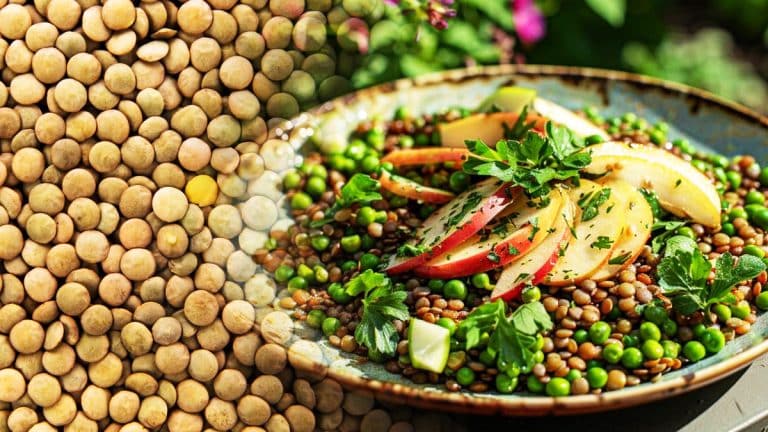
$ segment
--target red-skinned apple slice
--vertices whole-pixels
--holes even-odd
[[[563,255],[547,277],[542,282],[548,285],[557,286],[571,285],[586,279],[599,270],[610,258],[612,252],[625,227],[627,198],[611,190],[607,199],[598,207],[595,216],[583,221],[588,203],[602,191],[606,189],[594,182],[582,179],[579,186],[574,188],[570,192],[571,200],[578,203],[582,207],[582,211],[573,230],[573,237]]]
[[[518,297],[524,286],[536,284],[542,281],[556,264],[562,251],[571,239],[571,232],[570,227],[573,223],[575,206],[570,200],[566,200],[562,207],[562,212],[553,225],[553,230],[537,247],[533,248],[519,259],[505,267],[501,274],[491,295],[492,300],[500,298],[509,301]]]
[[[599,183],[605,187],[609,187],[616,193],[628,197],[628,204],[626,216],[626,228],[611,255],[609,261],[589,278],[599,281],[609,279],[634,262],[643,250],[650,236],[654,219],[652,209],[642,194],[633,186],[619,179],[608,179]]]
[[[393,256],[387,269],[388,274],[397,274],[409,271],[447,250],[461,243],[475,234],[512,202],[512,198],[515,194],[515,189],[494,178],[490,178],[473,186],[439,209],[426,219],[416,231],[413,238],[405,246],[411,246],[417,254],[413,256]]]
[[[458,120],[452,122],[439,124],[438,128],[441,138],[441,146],[448,147],[464,148],[466,139],[480,140],[490,146],[495,146],[496,142],[504,137],[504,126],[512,127],[519,118],[519,113],[513,112],[496,112],[498,113],[477,114]],[[547,119],[538,115],[529,113],[527,117],[527,122],[536,121],[533,129],[541,132],[545,130],[545,126]]]
[[[559,190],[554,190],[550,195],[551,202],[546,207],[540,208],[530,206],[521,191],[518,197],[513,198],[513,203],[508,207],[495,219],[496,223],[491,223],[479,233],[415,269],[415,273],[419,276],[438,279],[447,279],[466,276],[486,271],[509,264],[543,241],[561,210],[564,198]]]
[[[396,195],[429,203],[443,204],[448,202],[455,198],[455,194],[451,192],[422,185],[405,177],[390,173],[382,169],[382,173],[379,179],[381,187]]]
[[[391,152],[381,159],[382,162],[388,162],[397,167],[402,166],[434,164],[448,162],[455,162],[458,168],[467,158],[469,151],[465,148],[435,147],[429,147],[427,148],[397,150]]]

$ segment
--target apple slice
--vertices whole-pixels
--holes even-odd
[[[536,90],[528,88],[513,86],[505,86],[499,88],[482,102],[478,108],[478,112],[488,112],[496,108],[500,111],[511,112],[520,112],[526,106],[531,104],[536,97]]]
[[[571,228],[575,212],[575,204],[567,198],[562,207],[562,213],[554,223],[552,232],[536,247],[531,249],[519,259],[505,267],[500,276],[491,295],[492,300],[501,298],[508,302],[518,297],[524,286],[536,284],[543,280],[555,265],[571,237]]]
[[[686,161],[658,147],[638,144],[631,145],[620,142],[607,142],[588,147],[586,151],[590,151],[592,155],[592,162],[584,171],[595,174],[608,173],[608,177],[621,179],[638,188],[644,188],[652,190],[656,193],[663,208],[672,213],[709,227],[716,228],[720,226],[721,218],[721,205],[720,198],[712,182],[703,174]]]
[[[416,231],[413,238],[404,245],[413,252],[413,256],[401,256],[393,255],[387,269],[388,274],[397,274],[409,271],[447,250],[454,247],[474,235],[506,207],[511,203],[517,189],[513,188],[497,179],[491,178],[474,185],[429,216]]]
[[[519,117],[519,112],[499,112],[495,113],[487,113],[475,114],[462,119],[447,123],[442,123],[437,126],[441,137],[441,146],[448,147],[465,148],[465,140],[474,139],[480,140],[492,147],[501,139],[503,139],[505,130],[503,126],[511,127],[515,124]],[[529,113],[527,117],[528,122],[535,120],[534,130],[540,131],[544,131],[547,119],[539,116],[535,114]]]
[[[617,241],[624,229],[627,205],[626,198],[608,188],[604,188],[594,182],[582,179],[579,186],[570,191],[570,198],[582,208],[581,213],[572,232],[573,237],[563,255],[543,282],[548,285],[558,286],[574,284],[586,279],[601,268],[609,260]],[[604,202],[596,207],[596,212],[589,219],[583,220],[595,207],[588,204],[601,194],[609,195]]]
[[[446,279],[467,276],[502,266],[514,261],[544,240],[561,210],[564,198],[559,190],[554,190],[550,195],[551,202],[546,207],[537,208],[530,205],[522,192],[513,199],[513,203],[496,218],[497,223],[491,224],[459,245],[444,252],[423,265],[416,268],[415,273],[419,276],[438,279]]]
[[[555,123],[566,127],[576,134],[582,137],[587,137],[593,135],[600,135],[605,141],[611,138],[602,128],[597,126],[584,117],[578,115],[572,111],[551,101],[541,98],[536,98],[533,103],[534,110],[544,117],[551,119]]]
[[[652,210],[645,198],[637,189],[623,180],[615,179],[609,179],[598,182],[604,187],[610,187],[614,193],[627,197],[628,203],[626,214],[626,227],[607,263],[589,278],[599,281],[611,278],[635,261],[642,251],[651,233],[654,218]]]
[[[465,148],[435,147],[428,147],[426,148],[396,150],[391,152],[381,159],[382,162],[389,162],[395,167],[414,165],[422,165],[449,162],[455,162],[458,168],[465,160],[470,152]]]
[[[451,192],[422,185],[410,179],[383,170],[379,180],[382,188],[396,195],[429,203],[435,203],[440,204],[448,202],[455,198],[455,194]]]

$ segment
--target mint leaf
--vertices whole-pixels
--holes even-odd
[[[759,258],[746,254],[739,257],[738,262],[734,263],[734,257],[727,252],[719,256],[715,264],[715,277],[710,290],[708,302],[717,301],[726,295],[730,293],[732,288],[741,282],[752,279],[766,269],[766,265]]]

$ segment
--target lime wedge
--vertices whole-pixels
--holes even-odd
[[[521,111],[524,106],[532,104],[536,97],[536,91],[532,89],[512,86],[499,88],[482,102],[478,110],[481,112],[487,112],[495,107],[504,112],[513,112],[517,113]]]
[[[417,368],[437,373],[441,373],[445,368],[450,350],[450,335],[449,330],[436,324],[432,324],[426,321],[412,318],[410,322],[408,338],[409,353],[412,365]]]

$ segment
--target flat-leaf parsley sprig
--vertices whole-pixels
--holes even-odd
[[[542,136],[535,132],[527,131],[521,140],[501,140],[492,148],[480,140],[467,140],[466,145],[470,152],[469,158],[463,165],[463,171],[469,174],[495,177],[523,188],[527,196],[532,199],[542,199],[541,205],[547,205],[546,198],[550,193],[553,181],[578,181],[580,170],[591,163],[591,155],[583,150],[584,144],[583,140],[571,134],[568,129],[549,122],[546,125],[546,135]]]

